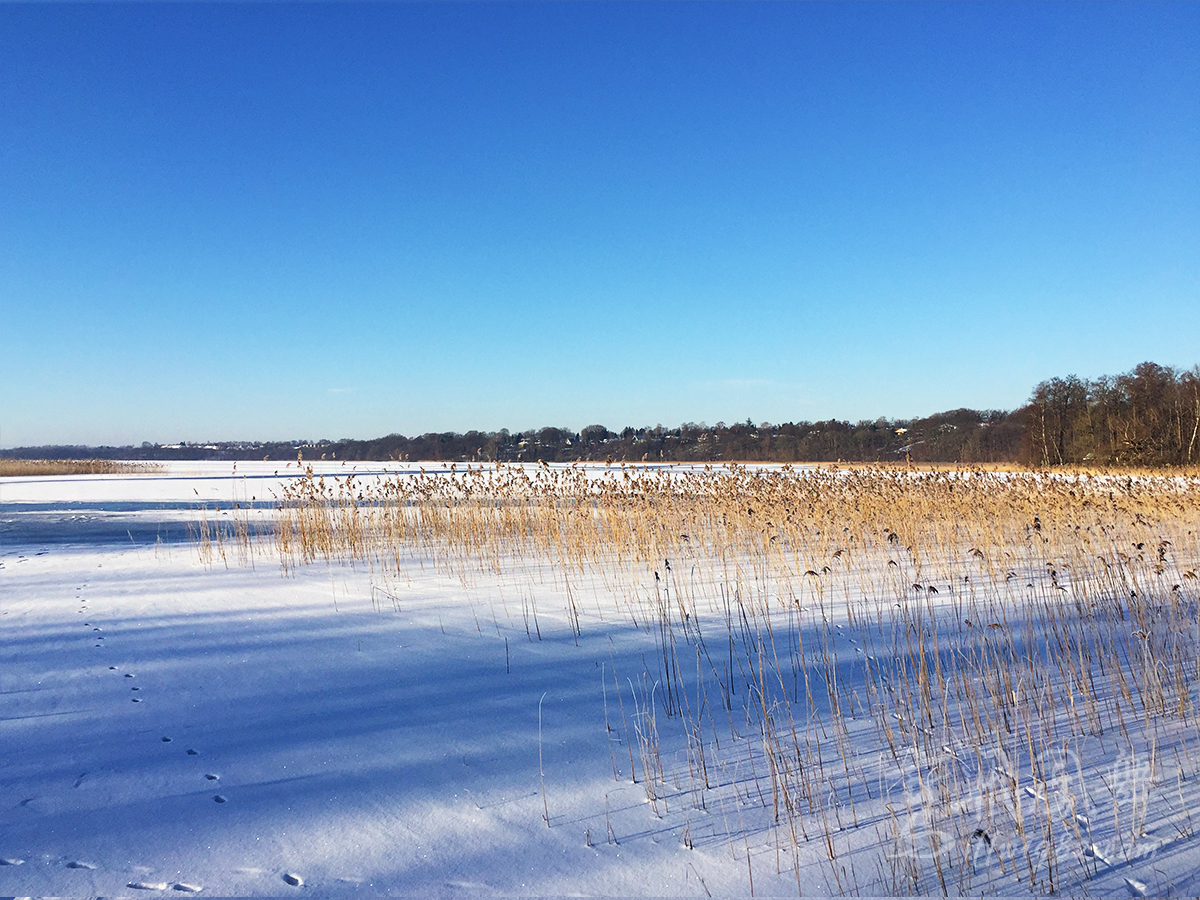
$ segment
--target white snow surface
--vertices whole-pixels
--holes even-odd
[[[432,571],[410,571],[400,608],[373,604],[369,574],[347,567],[307,566],[284,578],[277,563],[202,565],[184,529],[205,507],[270,498],[296,464],[167,463],[164,472],[122,475],[0,479],[0,895],[129,895],[131,885],[201,886],[205,895],[701,895],[707,890],[742,893],[745,867],[731,865],[721,849],[684,851],[675,824],[651,816],[641,786],[614,780],[607,743],[601,677],[612,677],[611,661],[645,649],[637,633],[587,633],[577,642],[546,585],[540,641],[504,611],[505,597],[467,588]],[[383,466],[315,463],[318,473],[372,475]],[[169,524],[150,538],[123,530],[132,521]],[[81,526],[99,521],[113,525],[96,541]],[[548,826],[539,774],[538,701]],[[606,817],[620,843],[607,843]],[[519,585],[506,597],[519,607]]]
[[[531,568],[473,582],[415,564],[382,602],[371,572],[362,566],[315,564],[285,573],[268,552],[249,561],[205,562],[187,537],[187,523],[235,505],[268,503],[298,467],[269,463],[171,463],[153,475],[0,478],[0,895],[100,895],[203,891],[203,895],[626,896],[732,896],[861,893],[887,894],[892,812],[864,800],[854,830],[843,808],[838,860],[829,862],[820,828],[791,848],[771,828],[756,758],[710,757],[715,802],[693,803],[686,742],[659,713],[668,796],[655,805],[630,777],[634,703],[654,703],[655,641],[605,602],[603,584],[576,585],[582,611],[578,637],[571,626],[561,583],[552,570]],[[1093,848],[1067,893],[1189,892],[1197,883],[1194,837],[1166,823],[1197,799],[1195,773],[1170,761],[1169,789],[1155,794],[1142,846],[1114,848],[1097,820]],[[396,465],[316,463],[317,471],[373,477]],[[999,869],[973,882],[976,893],[1019,892]],[[863,718],[844,724],[859,741],[877,740]],[[537,603],[539,635],[526,629],[528,603]],[[848,629],[840,653],[857,653]]]

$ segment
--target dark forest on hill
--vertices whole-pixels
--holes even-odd
[[[1069,464],[1148,466],[1190,465],[1200,461],[1200,366],[1185,371],[1147,362],[1124,374],[1087,381],[1072,375],[1038,383],[1026,405],[1012,411],[958,409],[921,418],[782,423],[686,424],[670,428],[661,425],[612,431],[598,424],[577,431],[556,426],[524,431],[430,433],[412,437],[394,434],[370,440],[352,439],[278,442],[230,441],[113,447],[45,446],[0,450],[0,457],[20,458],[168,460],[173,459],[306,459],[373,460],[492,461],[818,462],[1017,463],[1039,466]]]

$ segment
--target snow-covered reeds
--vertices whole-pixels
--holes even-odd
[[[445,575],[464,580],[529,576],[530,591],[553,591],[574,634],[627,621],[654,644],[645,671],[612,684],[624,718],[626,699],[634,719],[623,727],[653,812],[665,817],[712,806],[742,834],[727,840],[732,854],[767,835],[778,869],[793,868],[801,887],[800,860],[817,854],[835,889],[886,892],[1058,891],[1152,852],[1163,829],[1190,836],[1198,746],[1200,478],[888,469],[613,468],[543,467],[482,467],[391,478],[370,484],[309,474],[288,488],[278,507],[273,539],[285,570],[311,561],[366,562],[381,579],[402,579],[407,568],[431,560]],[[680,832],[691,847],[710,837],[681,817]]]

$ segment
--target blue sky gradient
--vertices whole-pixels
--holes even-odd
[[[913,416],[961,406],[1011,409],[1051,375],[1118,373],[1146,359],[1190,368],[1200,354],[1200,3],[212,4],[0,5],[0,445],[238,439],[334,438],[473,429]]]

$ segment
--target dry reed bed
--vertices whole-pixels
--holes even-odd
[[[898,893],[1086,890],[1088,882],[1192,837],[1198,740],[1197,585],[1200,481],[1193,477],[1052,476],[1022,473],[714,467],[646,470],[499,466],[362,483],[308,476],[289,488],[278,505],[273,544],[285,569],[318,560],[366,563],[380,584],[404,578],[405,568],[426,560],[465,582],[550,572],[571,628],[611,627],[624,618],[653,636],[657,653],[650,671],[606,675],[614,776],[641,783],[654,812],[678,824],[685,846],[722,841],[753,877],[754,865],[794,870],[798,890],[804,886],[803,864],[819,852],[832,890]]]
[[[34,459],[16,459],[0,458],[0,477],[22,477],[52,475],[136,474],[141,473],[147,474],[161,471],[161,467],[153,463],[131,462],[92,459],[84,460]]]

